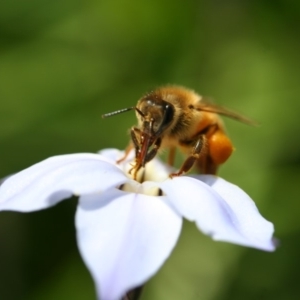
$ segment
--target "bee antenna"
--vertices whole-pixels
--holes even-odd
[[[132,110],[136,109],[136,107],[128,107],[130,108],[126,108],[118,110],[113,112],[107,113],[102,115],[102,118],[110,117],[118,114],[126,112]]]

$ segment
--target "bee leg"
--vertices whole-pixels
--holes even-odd
[[[129,171],[129,172],[127,173],[132,174],[133,171],[133,179],[136,180],[137,180],[137,174],[140,169],[141,169],[142,165],[136,163]]]
[[[115,162],[118,164],[119,164],[125,160],[128,156],[130,152],[133,148],[133,144],[131,143],[126,147],[124,155],[119,159]]]
[[[217,168],[218,166],[228,160],[234,149],[232,143],[225,133],[221,130],[217,130],[208,140],[210,163],[208,160],[207,168],[208,174],[216,174]],[[213,173],[213,169],[215,169],[215,173]]]
[[[145,162],[146,163],[150,161],[156,156],[159,149],[161,145],[161,140],[159,137],[155,142],[153,146],[153,147],[150,152],[146,155]]]
[[[140,137],[141,131],[137,128],[133,127],[131,130],[131,138],[135,148],[135,154],[137,155],[135,155],[137,158],[140,151],[141,145]]]
[[[131,137],[132,142],[126,147],[125,152],[123,157],[118,160],[117,161],[116,163],[118,164],[124,161],[128,156],[130,152],[135,147],[136,157],[140,149],[140,145],[139,138],[136,136],[140,134],[140,130],[138,128],[132,127],[130,131]]]
[[[205,137],[204,135],[200,135],[198,140],[196,142],[195,146],[193,147],[193,151],[191,155],[183,162],[183,164],[180,169],[177,173],[172,173],[168,176],[171,178],[173,177],[182,175],[182,174],[187,172],[192,168],[194,164],[199,158],[202,150],[205,143]]]
[[[168,165],[173,166],[174,166],[175,157],[176,149],[175,147],[171,147],[169,151],[168,159],[167,161]]]
[[[140,135],[141,133],[140,129],[133,127],[130,132],[131,133],[131,137],[132,143],[133,144],[132,149],[134,146],[135,150],[135,161],[133,167],[129,170],[129,174],[132,174],[133,171],[133,179],[136,180],[137,178],[137,174],[140,169],[142,166],[138,159],[141,147],[140,139]]]
[[[133,179],[136,180],[137,178],[137,174],[140,169],[145,166],[145,164],[152,160],[156,155],[161,144],[161,140],[160,138],[156,140],[150,152],[148,153],[147,154],[145,158],[145,163],[142,165],[136,158],[134,166],[129,170],[129,174],[131,174],[133,171]],[[137,154],[139,150],[140,151],[139,145],[137,145],[136,148]]]
[[[206,155],[201,156],[199,160],[198,162],[197,160],[196,166],[200,173],[203,174],[208,174],[215,175],[217,174],[218,166],[218,165],[213,162],[211,158],[208,154],[204,154]]]
[[[207,138],[208,149],[208,153],[205,153],[200,159],[198,163],[197,161],[197,166],[203,174],[209,174],[216,175],[219,165],[223,164],[229,158],[232,153],[234,149],[232,143],[225,133],[221,129],[217,129],[212,135]]]

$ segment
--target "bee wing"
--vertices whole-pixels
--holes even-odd
[[[202,102],[198,104],[196,108],[197,110],[202,111],[213,113],[225,116],[243,123],[253,126],[258,126],[259,124],[255,121],[240,114],[218,105],[213,104],[209,103]]]

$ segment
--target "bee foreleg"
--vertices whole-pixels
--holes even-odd
[[[152,149],[150,151],[146,156],[145,160],[145,164],[146,163],[152,160],[156,155],[161,145],[161,140],[159,137],[155,142]]]
[[[177,173],[172,173],[168,176],[172,178],[173,177],[182,175],[184,173],[188,172],[193,166],[195,162],[199,159],[200,155],[205,143],[205,137],[204,135],[200,135],[195,144],[193,148],[193,152],[192,153],[183,163],[181,167]]]
[[[140,134],[140,130],[137,128],[134,127],[130,129],[131,139],[132,140],[126,148],[125,151],[124,156],[119,159],[118,159],[116,163],[118,164],[124,161],[128,156],[130,152],[133,148],[135,148],[136,156],[140,149],[140,145],[139,138],[136,136]]]
[[[140,169],[141,169],[142,165],[138,164],[137,164],[131,168],[128,173],[132,175],[134,180],[137,180],[137,174]],[[132,173],[133,171],[133,175]]]
[[[139,129],[135,127],[133,127],[130,132],[131,134],[131,138],[135,148],[135,152],[136,156],[137,157],[140,151],[141,145],[140,137],[141,133],[140,129]]]
[[[141,133],[140,129],[133,127],[130,132],[131,134],[131,139],[135,149],[135,163],[133,167],[129,170],[129,174],[132,174],[132,170],[133,172],[133,176],[134,180],[136,180],[138,171],[142,166],[138,158],[141,150],[141,143],[140,139]]]
[[[133,148],[134,147],[131,141],[128,146],[126,148],[124,152],[124,154],[121,158],[116,161],[117,164],[119,164],[125,160],[128,156],[130,152]]]

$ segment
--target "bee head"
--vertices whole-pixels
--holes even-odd
[[[142,125],[143,131],[145,131],[152,135],[159,136],[163,134],[165,130],[169,127],[172,122],[174,118],[175,110],[174,106],[170,103],[159,98],[145,97],[138,102],[136,110],[136,114],[140,124]]]

